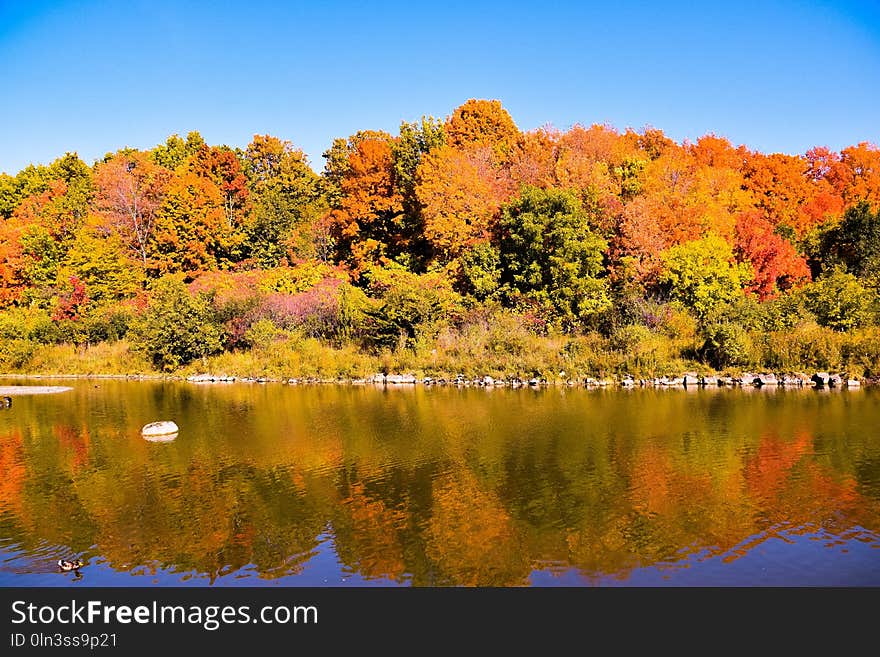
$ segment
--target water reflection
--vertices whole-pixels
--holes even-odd
[[[401,389],[183,384],[105,381],[80,383],[64,395],[20,398],[0,420],[0,585],[288,584],[539,585],[604,583],[777,584],[880,584],[880,437],[872,429],[880,424],[880,394],[870,390],[821,395],[808,391],[645,391]],[[140,436],[141,426],[158,418],[173,418],[181,430],[173,442],[148,442]],[[83,557],[82,579],[56,572],[58,558]]]

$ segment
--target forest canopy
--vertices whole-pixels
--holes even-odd
[[[79,353],[98,344],[119,344],[143,367],[171,370],[221,354],[248,354],[246,367],[353,376],[375,367],[439,372],[469,368],[495,372],[556,369],[654,372],[673,365],[738,365],[771,368],[842,367],[877,376],[880,274],[880,149],[867,141],[836,151],[820,145],[802,154],[761,153],[713,134],[679,144],[654,128],[619,130],[607,124],[521,131],[498,100],[469,100],[444,119],[429,117],[401,125],[397,135],[369,129],[332,141],[319,174],[293,141],[259,134],[244,148],[207,144],[198,132],[173,136],[150,150],[121,149],[89,164],[69,152],[48,165],[31,165],[14,175],[0,174],[0,360],[8,370],[38,370],[43,347],[65,345]],[[306,352],[325,349],[324,365],[307,366]]]

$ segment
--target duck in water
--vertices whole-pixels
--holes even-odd
[[[12,406],[12,397],[8,396],[3,396],[0,400],[0,406],[8,408]]]
[[[78,571],[83,565],[83,561],[79,559],[70,561],[61,559],[57,563],[57,564],[61,571],[67,572],[70,571]]]

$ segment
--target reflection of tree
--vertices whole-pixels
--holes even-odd
[[[371,497],[367,494],[363,483],[355,483],[350,486],[348,496],[340,501],[339,512],[335,516],[334,527],[339,557],[344,564],[368,578],[387,578],[401,582],[407,571],[404,553],[399,534],[406,527],[408,516],[402,508],[390,508],[380,499]]]
[[[427,554],[436,565],[438,575],[436,583],[471,586],[492,585],[497,586],[525,584],[530,571],[529,556],[524,550],[511,518],[496,496],[480,487],[479,482],[467,470],[435,480],[433,487],[434,498],[431,518],[427,528]]]
[[[587,577],[627,576],[634,567],[673,565],[686,557],[735,559],[769,538],[792,532],[814,532],[838,536],[860,526],[875,540],[880,528],[880,444],[864,427],[878,420],[872,405],[855,408],[843,396],[621,394],[511,391],[344,388],[220,387],[102,382],[100,388],[85,386],[66,397],[20,400],[11,414],[0,417],[0,538],[31,550],[51,545],[104,558],[113,569],[151,572],[160,568],[214,579],[242,568],[271,579],[299,573],[329,530],[342,566],[363,576],[416,584],[515,585],[527,583],[531,570],[576,568]],[[138,435],[144,422],[163,417],[174,418],[183,429],[175,442],[156,446]]]
[[[22,489],[26,473],[21,438],[19,431],[14,431],[8,434],[0,436],[0,516],[10,513],[14,516],[20,516],[22,509]]]

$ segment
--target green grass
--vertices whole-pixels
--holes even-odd
[[[459,329],[445,328],[437,333],[373,354],[351,345],[335,346],[318,339],[287,335],[259,348],[222,353],[190,363],[171,374],[184,376],[203,372],[242,377],[352,379],[370,376],[376,373],[412,373],[418,376],[451,377],[459,373],[469,377],[488,375],[496,378],[544,376],[547,380],[619,377],[626,373],[640,378],[693,372],[712,373],[712,369],[696,358],[698,343],[695,338],[673,338],[641,328],[607,338],[597,334],[577,336],[535,334],[512,322],[495,324],[470,324]],[[843,333],[810,324],[787,331],[750,333],[748,360],[726,370],[730,372],[762,370],[780,372],[825,370],[847,372],[854,376],[880,376],[880,328],[874,327]],[[44,345],[28,340],[11,340],[0,349],[0,364],[4,372],[27,374],[95,375],[160,374],[147,359],[124,341],[76,346],[68,344]]]

